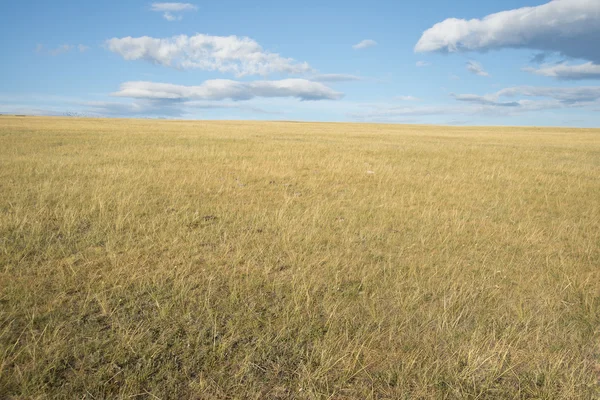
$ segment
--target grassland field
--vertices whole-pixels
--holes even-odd
[[[0,399],[600,399],[600,130],[582,129],[455,127],[316,123],[120,120],[2,116],[0,120]]]

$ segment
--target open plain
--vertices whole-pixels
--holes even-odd
[[[0,118],[0,399],[493,399],[497,398],[586,399],[600,398],[600,130],[582,129],[456,127],[274,122],[217,122],[16,117]]]

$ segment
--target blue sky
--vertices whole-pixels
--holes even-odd
[[[299,2],[223,0],[216,2],[199,1],[175,3],[139,1],[20,1],[5,5],[0,16],[0,42],[5,56],[0,64],[0,113],[59,115],[70,113],[89,116],[200,119],[244,119],[416,123],[475,125],[600,126],[600,0],[534,0],[473,1],[422,0],[418,2],[311,0]]]

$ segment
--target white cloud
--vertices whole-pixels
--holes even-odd
[[[466,67],[468,71],[479,76],[488,77],[489,73],[485,71],[485,70],[481,64],[477,62],[473,61],[468,61],[466,65],[468,66]]]
[[[408,95],[404,95],[400,96],[396,96],[395,99],[402,101],[419,101],[420,99],[416,97]]]
[[[171,22],[175,21],[179,21],[183,19],[184,18],[180,15],[174,15],[168,12],[164,12],[163,16],[167,21]]]
[[[165,2],[161,3],[156,2],[151,4],[151,11],[162,12],[174,12],[191,11],[195,11],[199,8],[196,5],[189,3]]]
[[[475,104],[491,106],[508,107],[518,107],[521,105],[517,102],[499,102],[496,95],[487,95],[483,96],[471,94],[451,94],[451,98],[452,97],[459,101]]]
[[[534,7],[525,7],[492,14],[480,19],[464,19],[450,18],[436,24],[424,32],[415,47],[415,52],[460,52],[475,51],[484,52],[489,50],[505,48],[526,48],[546,52],[556,52],[568,57],[584,59],[600,64],[600,0],[553,0],[548,3]]]
[[[166,100],[223,100],[227,99],[238,100],[247,100],[257,97],[291,97],[303,100],[336,100],[342,98],[343,94],[335,91],[321,83],[300,79],[289,79],[273,81],[262,81],[244,82],[218,79],[220,80],[209,80],[198,86],[188,86],[140,81],[128,82],[122,84],[119,91],[112,96],[143,99]]]
[[[600,86],[561,87],[544,87],[522,86],[506,88],[496,92],[495,96],[499,97],[503,96],[508,97],[514,97],[519,96],[549,98],[566,105],[579,105],[587,103],[595,102],[600,100]]]
[[[144,100],[136,101],[130,103],[112,102],[99,101],[83,102],[79,104],[85,108],[87,113],[95,116],[112,117],[134,117],[155,116],[177,118],[183,117],[184,113],[181,104],[173,102],[163,102],[162,101]]]
[[[182,102],[146,99],[139,99],[132,102],[109,102],[103,101],[85,102],[81,102],[77,105],[83,106],[86,115],[109,117],[150,117],[185,118],[195,113],[199,110],[234,109],[257,114],[277,114],[258,107],[240,103],[222,103],[191,101],[186,101]]]
[[[298,74],[313,71],[307,63],[300,63],[290,58],[285,58],[276,53],[267,52],[255,41],[247,37],[227,36],[212,36],[201,34],[193,36],[182,35],[163,39],[144,36],[136,38],[130,37],[109,39],[106,43],[109,50],[121,56],[126,60],[143,60],[165,66],[183,69],[197,69],[232,73],[238,77],[253,75],[266,75],[274,73],[285,73]]]
[[[461,114],[466,112],[467,108],[463,106],[396,106],[388,106],[381,105],[373,107],[371,110],[350,113],[350,117],[368,121],[392,120],[393,118],[402,117],[429,116],[434,115]]]
[[[169,3],[153,3],[151,6],[151,10],[157,12],[163,12],[163,16],[166,20],[171,22],[175,21],[179,21],[183,19],[182,15],[173,13],[180,13],[188,11],[195,11],[199,8],[193,4],[187,3]]]
[[[348,74],[318,74],[309,78],[313,81],[320,82],[344,82],[361,81],[366,79],[359,76]]]
[[[357,50],[362,49],[364,49],[372,47],[377,46],[378,43],[375,41],[370,39],[366,39],[354,45],[353,44],[353,49]]]
[[[451,94],[451,96],[458,101],[487,106],[502,107],[510,107],[520,111],[532,111],[541,109],[575,107],[585,107],[596,106],[600,99],[600,86],[563,87],[548,87],[516,86],[502,89],[494,93],[485,95],[465,94]],[[502,98],[515,98],[516,100],[508,102],[501,101]]]
[[[42,116],[64,116],[64,111],[51,107],[46,107],[42,108],[38,107],[34,107],[30,105],[16,104],[8,104],[4,105],[0,105],[0,115],[19,115]]]
[[[186,86],[170,84],[149,82],[126,82],[121,85],[120,90],[111,96],[124,98],[116,101],[75,102],[79,106],[83,106],[85,111],[89,115],[112,117],[152,117],[183,118],[198,117],[198,110],[237,110],[245,113],[269,115],[277,115],[282,113],[275,110],[269,111],[257,104],[258,98],[262,98],[266,101],[271,100],[277,103],[267,104],[267,108],[273,108],[273,104],[279,104],[286,101],[296,102],[295,106],[299,107],[298,99],[304,104],[303,100],[311,100],[340,99],[343,95],[320,83],[299,79],[287,79],[289,80],[244,82],[225,80],[209,80],[198,86]]]
[[[410,117],[437,116],[457,115],[466,116],[484,116],[489,118],[514,116],[522,113],[561,108],[565,107],[559,103],[554,101],[539,101],[523,100],[518,102],[516,106],[508,106],[500,104],[472,101],[468,101],[469,104],[449,105],[413,106],[380,106],[370,110],[351,113],[351,117],[367,121],[382,121],[386,120],[391,121],[401,118]]]
[[[424,61],[418,61],[416,64],[417,67],[426,67],[431,65],[431,63]]]
[[[593,87],[585,86],[569,88],[559,87],[542,87],[519,86],[502,89],[494,93],[484,95],[468,94],[450,94],[459,104],[411,106],[397,106],[386,104],[376,104],[364,107],[360,110],[348,114],[353,118],[368,121],[390,121],[412,117],[452,115],[498,117],[506,117],[535,112],[573,108],[579,108],[587,110],[597,109],[600,102],[600,86]]]
[[[81,52],[85,52],[85,51],[89,50],[89,47],[82,44],[76,46],[68,44],[64,44],[56,48],[50,49],[46,49],[44,45],[38,43],[35,50],[39,54],[48,54],[52,56],[57,56],[63,54],[69,53],[71,51],[76,48]]]
[[[58,48],[52,49],[48,51],[50,55],[55,56],[69,52],[73,49],[74,46],[66,44],[59,46]]]
[[[523,69],[524,71],[531,72],[538,75],[556,78],[562,80],[573,80],[596,79],[600,79],[600,65],[589,62],[584,64],[574,65],[563,63],[556,65],[544,65],[539,68],[534,68],[528,67]]]

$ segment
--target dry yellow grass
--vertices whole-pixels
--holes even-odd
[[[17,399],[246,399],[386,399],[491,398],[586,399],[600,397],[600,130],[441,127],[302,123],[192,122],[42,118],[0,117],[0,398]]]

